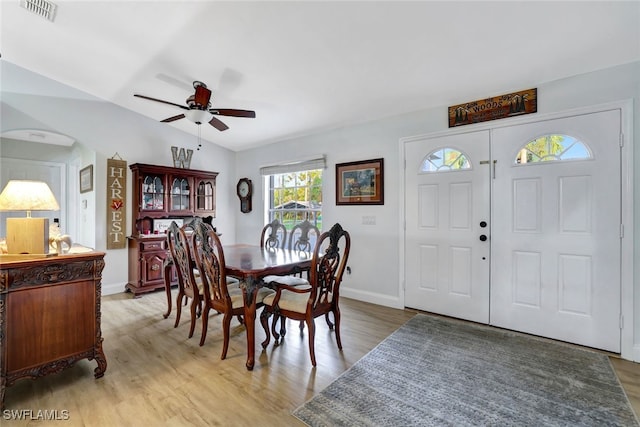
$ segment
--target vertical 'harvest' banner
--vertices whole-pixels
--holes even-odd
[[[113,158],[107,160],[107,197],[107,249],[118,249],[126,247],[126,205],[126,179],[127,177],[126,172],[127,162],[123,160],[117,160]]]

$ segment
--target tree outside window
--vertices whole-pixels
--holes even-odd
[[[294,225],[307,220],[322,230],[322,169],[311,170],[272,175],[268,176],[270,193],[269,208],[269,222],[278,219],[290,231]]]

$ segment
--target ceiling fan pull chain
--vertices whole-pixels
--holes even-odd
[[[197,151],[199,151],[202,145],[201,142],[201,124],[198,124],[198,144]]]

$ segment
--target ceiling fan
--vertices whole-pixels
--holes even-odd
[[[175,106],[186,111],[184,113],[161,120],[161,122],[172,122],[181,119],[186,118],[199,125],[206,121],[212,126],[220,131],[228,130],[228,126],[214,116],[221,116],[255,118],[256,114],[255,111],[247,110],[211,108],[210,99],[212,93],[202,81],[194,81],[193,86],[195,89],[195,93],[186,99],[186,105],[182,105],[138,94],[133,96],[162,103]]]

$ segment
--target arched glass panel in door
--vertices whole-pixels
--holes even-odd
[[[519,150],[513,163],[520,165],[544,162],[555,161],[585,160],[593,158],[591,150],[586,144],[571,136],[560,134],[549,134],[540,137],[534,140],[530,141]]]
[[[430,152],[423,160],[420,166],[420,173],[439,172],[447,172],[471,169],[471,164],[467,156],[457,149],[449,147],[443,147]]]

